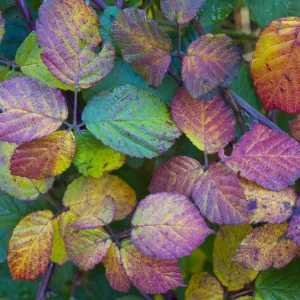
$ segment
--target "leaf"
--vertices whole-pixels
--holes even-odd
[[[52,220],[53,232],[53,244],[51,252],[50,259],[51,261],[61,265],[68,261],[68,256],[67,256],[65,243],[63,238],[61,235],[59,225],[57,218]]]
[[[0,82],[4,81],[5,80],[5,76],[10,72],[10,69],[8,67],[0,65]]]
[[[76,140],[76,151],[73,163],[84,176],[101,177],[104,173],[112,171],[120,168],[126,161],[126,157],[122,154],[106,146],[100,141],[97,140],[91,133],[86,130],[82,130],[79,134],[75,134]]]
[[[241,55],[234,41],[229,37],[223,34],[211,35],[213,34],[207,34],[192,42],[187,49],[187,54],[183,59],[182,76],[185,86],[192,97],[196,99],[206,100],[205,99],[211,100],[218,91],[219,86],[226,87],[238,76],[240,67]]]
[[[112,242],[109,236],[101,226],[100,228],[88,230],[74,229],[67,234],[65,238],[66,248],[67,254],[71,261],[81,269],[81,270],[86,271],[94,268],[96,264],[100,263],[104,258],[106,254],[112,243]]]
[[[38,46],[37,40],[38,40],[37,36],[35,32],[31,32],[28,36],[20,46],[17,51],[15,59],[16,64],[20,66],[22,71],[26,76],[30,77],[35,78],[47,85],[58,88],[64,90],[73,90],[74,88],[59,81],[48,69],[41,58],[41,54],[44,48]]]
[[[108,174],[100,178],[83,177],[83,176],[76,179],[68,186],[63,199],[63,204],[67,207],[69,206],[72,211],[77,214],[82,214],[89,205],[90,203],[99,205],[108,195],[115,201],[117,211],[116,212],[115,220],[121,220],[131,213],[136,204],[136,198],[135,191],[125,182],[117,176]]]
[[[262,1],[258,0],[246,0],[247,4],[254,16],[257,22],[260,27],[264,27],[270,23],[274,20],[282,17],[295,16],[300,16],[300,4],[298,0],[266,0]]]
[[[136,288],[145,293],[153,294],[160,293],[164,293],[173,288],[180,286],[185,286],[181,276],[177,261],[175,260],[171,260],[155,259],[141,254],[134,246],[130,239],[122,241],[120,251],[122,264],[130,281],[136,286]]]
[[[126,274],[126,272],[123,266],[122,265],[120,253],[119,248],[114,244],[112,244],[109,249],[105,258],[103,261],[106,271],[106,276],[112,288],[127,294],[131,284]]]
[[[63,212],[57,217],[60,233],[64,241],[68,233],[72,231],[73,230],[69,228],[68,225],[75,221],[78,217],[74,213],[69,210],[65,212]]]
[[[4,34],[5,34],[5,22],[2,16],[1,11],[0,13],[0,43],[2,42]]]
[[[0,83],[0,110],[4,111],[0,115],[0,123],[5,124],[0,127],[0,140],[12,143],[21,144],[50,134],[59,128],[68,115],[67,107],[64,99],[60,91],[45,85],[36,80],[25,77],[17,77]]]
[[[233,291],[241,289],[246,285],[253,281],[257,277],[258,272],[252,271],[251,269],[247,269],[240,265],[232,261],[233,256],[234,256],[239,245],[242,241],[252,229],[250,225],[242,224],[241,225],[227,226],[222,226],[218,232],[214,243],[213,252],[213,269],[214,273],[221,282],[223,286],[227,287],[229,291]]]
[[[82,115],[82,120],[85,122],[88,129],[96,138],[101,140],[106,145],[117,151],[133,157],[144,157],[151,158],[157,156],[170,148],[176,138],[181,134],[173,122],[167,107],[155,97],[148,92],[144,90],[131,85],[118,87],[111,91],[107,91],[100,94],[87,104]]]
[[[283,267],[291,261],[296,255],[298,251],[298,247],[293,241],[285,240],[283,236],[284,236],[287,230],[287,223],[281,224],[267,224],[262,227],[255,228],[242,242],[237,250],[236,254],[233,259],[234,262],[238,263],[247,268],[257,271],[263,271],[273,266],[274,268],[279,269]]]
[[[157,88],[161,83],[171,61],[170,53],[172,49],[172,43],[168,36],[158,25],[154,20],[147,20],[145,11],[134,8],[129,8],[121,11],[117,18],[117,20],[113,22],[112,27],[113,38],[117,43],[121,49],[122,55],[125,61],[132,64],[134,68],[147,82],[151,86]]]
[[[235,118],[231,109],[225,102],[225,101],[220,94],[216,94],[212,100],[203,100],[198,102],[192,98],[184,88],[180,88],[172,100],[172,115],[175,123],[179,129],[183,131],[196,147],[203,151],[207,151],[207,153],[214,153],[218,151],[218,149],[225,147],[230,141],[234,139],[236,134],[235,123]]]
[[[41,57],[50,72],[62,82],[71,86],[77,86],[81,88],[88,88],[109,74],[113,67],[115,54],[114,48],[110,42],[105,42],[101,51],[99,54],[95,54],[95,50],[102,40],[99,33],[99,21],[97,16],[93,9],[81,0],[63,0],[61,1],[44,1],[39,10],[39,18],[36,24],[37,35],[39,44],[44,47]]]
[[[21,200],[33,200],[37,198],[40,193],[46,193],[51,188],[55,178],[50,178],[42,180],[33,180],[26,178],[18,176],[12,176],[10,170],[10,160],[16,147],[18,147],[14,144],[10,144],[5,142],[0,142],[0,189],[4,192],[16,197]]]
[[[175,157],[172,157],[165,162],[159,165],[153,174],[152,179],[148,188],[150,193],[169,192],[173,192],[180,193],[187,196],[190,196],[192,189],[194,183],[197,178],[203,174],[203,170],[200,163],[196,160],[190,157],[186,156],[179,156]]]
[[[266,222],[271,223],[281,223],[288,219],[292,215],[293,211],[293,207],[296,201],[296,195],[294,189],[289,187],[281,191],[270,191],[263,188],[254,183],[252,183],[246,180],[242,179],[241,181],[241,185],[245,193],[245,197],[248,201],[248,210],[250,217],[252,223]]]
[[[207,225],[192,202],[185,196],[178,193],[157,193],[148,196],[139,203],[132,219],[133,228],[131,232],[132,241],[137,248],[141,253],[154,258],[171,259],[179,258],[191,254],[192,250],[202,244],[207,236],[214,232]]]
[[[249,223],[248,208],[248,204],[245,198],[243,190],[239,180],[236,175],[226,167],[220,164],[213,163],[205,173],[196,180],[192,192],[192,196],[195,201],[196,206],[198,207],[202,215],[212,222],[219,225],[230,224],[236,224]]]
[[[294,211],[291,219],[289,223],[287,234],[287,237],[292,240],[299,246],[300,246],[300,197],[298,197],[296,203]]]
[[[300,174],[300,144],[286,134],[259,124],[253,124],[249,133],[244,134],[237,144],[234,145],[233,151],[230,157],[225,157],[220,150],[219,155],[223,162],[235,172],[240,172],[241,176],[267,189],[274,190],[282,190],[299,178]]]
[[[260,274],[255,282],[255,300],[263,300],[267,299],[282,300],[298,300],[300,296],[300,287],[299,276],[300,274],[299,259],[289,264],[282,269],[278,270],[272,268]]]
[[[24,143],[16,148],[11,158],[11,164],[10,169],[12,175],[23,176],[32,179],[45,179],[49,177],[58,175],[62,173],[70,166],[74,156],[76,147],[76,141],[73,132],[64,130],[55,132],[48,136],[29,142]]]
[[[46,271],[47,268],[52,247],[53,227],[51,221],[53,215],[51,211],[46,210],[32,213],[25,217],[20,222],[15,228],[9,243],[8,258],[8,263],[13,279],[34,280]]]
[[[289,129],[293,138],[297,140],[299,143],[300,141],[300,115],[297,115],[295,119],[289,122]]]
[[[300,18],[290,18],[275,20],[268,26],[264,30],[261,34],[255,48],[253,59],[251,63],[251,70],[255,87],[260,98],[264,105],[265,110],[276,109],[280,109],[288,114],[300,113],[300,106],[296,98],[300,93],[300,81],[296,67],[299,59],[300,51],[300,46],[298,42],[298,38],[300,33]]]
[[[215,300],[223,300],[224,298],[224,292],[222,287],[216,278],[212,277],[209,273],[203,272],[195,275],[193,275],[185,292],[185,299],[188,300],[196,300],[200,299]]]
[[[194,17],[199,9],[203,4],[206,1],[202,0],[171,0],[173,1],[166,0],[162,0],[161,3],[161,8],[162,12],[167,20],[170,22],[175,22],[179,24],[185,24],[190,22]]]

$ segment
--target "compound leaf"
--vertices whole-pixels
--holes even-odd
[[[182,76],[185,86],[192,97],[196,99],[212,99],[218,90],[219,85],[220,86],[226,87],[238,76],[240,67],[241,55],[234,41],[229,37],[223,34],[211,35],[213,34],[207,34],[192,42],[187,49],[187,54],[183,59]]]
[[[55,178],[51,178],[40,180],[32,180],[24,177],[16,176],[11,175],[10,166],[10,160],[17,145],[4,142],[0,142],[0,189],[4,192],[9,194],[21,200],[33,200],[37,198],[40,193],[46,193],[51,188]]]
[[[116,207],[116,213],[115,220],[121,220],[131,213],[136,204],[136,195],[134,190],[130,186],[117,176],[107,174],[100,178],[84,177],[82,176],[76,179],[68,186],[63,199],[63,203],[66,207],[70,206],[71,211],[78,215],[83,214],[86,209],[91,205],[99,207],[99,204],[109,196],[114,200]]]
[[[132,219],[133,228],[131,234],[132,241],[139,251],[144,254],[155,258],[170,259],[176,259],[191,254],[192,250],[202,244],[207,236],[214,232],[206,224],[204,220],[192,202],[184,195],[177,193],[156,193],[148,196],[139,203]]]
[[[96,138],[101,140],[106,145],[112,148],[116,151],[135,157],[143,157],[152,158],[168,150],[171,146],[176,138],[181,134],[173,122],[166,105],[147,91],[131,85],[116,87],[113,91],[106,91],[100,94],[88,103],[83,112],[82,119],[85,122],[88,129]]]
[[[116,290],[120,291],[124,293],[127,293],[130,287],[131,283],[126,274],[126,272],[123,266],[122,265],[120,253],[118,246],[114,244],[112,244],[109,249],[105,258],[103,261],[106,271],[106,276],[112,288]]]
[[[229,224],[234,224],[249,223],[248,208],[248,204],[245,198],[243,190],[237,175],[225,166],[215,163],[210,165],[208,170],[196,180],[192,191],[192,195],[196,205],[199,209],[202,215],[212,222],[220,225]]]
[[[16,148],[11,158],[11,164],[10,169],[12,175],[21,176],[33,179],[43,179],[63,173],[70,165],[73,159],[75,153],[76,145],[75,137],[71,131],[57,131],[48,136],[29,142],[24,143]]]
[[[145,293],[155,294],[156,293],[164,293],[173,288],[180,286],[185,286],[181,276],[180,270],[178,266],[177,260],[167,260],[151,258],[140,253],[135,247],[130,239],[122,241],[120,251],[122,264],[130,281],[141,291]]]
[[[185,24],[190,22],[194,17],[198,11],[205,1],[203,0],[162,0],[161,3],[161,8],[162,12],[167,20],[171,22],[176,22],[179,24]]]
[[[114,64],[115,50],[110,42],[105,42],[100,53],[96,54],[94,51],[102,40],[99,31],[99,22],[98,17],[94,10],[82,0],[74,0],[48,1],[43,2],[39,10],[39,18],[36,24],[37,33],[39,44],[44,47],[41,57],[50,72],[62,82],[65,84],[82,88],[88,88],[98,81],[107,76],[112,69]]]
[[[53,215],[51,211],[39,211],[30,214],[21,220],[19,224],[15,228],[9,243],[8,256],[8,263],[13,279],[34,280],[38,278],[40,274],[43,274],[47,268],[52,247],[53,228],[51,220]]]
[[[300,112],[300,106],[298,100],[300,93],[300,81],[297,68],[299,60],[300,54],[299,36],[300,32],[300,18],[294,18],[290,17],[273,21],[269,26],[267,26],[261,34],[255,48],[253,59],[251,63],[251,70],[257,92],[266,110],[273,109],[280,109],[285,112],[291,114]]]
[[[126,157],[122,154],[106,146],[100,141],[95,138],[91,133],[86,130],[82,130],[80,133],[75,135],[76,139],[76,151],[73,163],[84,176],[101,177],[104,173],[112,171],[118,169],[125,163]]]
[[[263,271],[273,266],[274,268],[279,269],[283,267],[291,261],[296,255],[298,251],[298,246],[292,241],[284,239],[287,229],[287,223],[281,224],[267,224],[262,227],[255,228],[241,243],[233,259],[233,261],[238,263],[247,268],[257,271]]]
[[[125,61],[132,64],[134,68],[147,82],[150,85],[157,88],[161,83],[168,68],[171,61],[170,53],[172,49],[172,43],[168,36],[158,25],[154,20],[147,20],[145,11],[134,8],[128,8],[120,12],[116,21],[113,22],[112,27],[113,38],[117,43],[121,49],[122,55]]]
[[[47,86],[41,83],[37,80],[26,77],[16,77],[0,83],[0,109],[4,113],[0,113],[0,140],[12,143],[21,144],[51,134],[61,126],[63,121],[67,119],[68,113],[66,103],[60,91],[56,89]]]
[[[282,190],[299,178],[300,174],[300,146],[298,142],[291,138],[286,134],[259,124],[253,124],[249,133],[244,134],[237,144],[234,145],[233,151],[230,157],[225,157],[223,152],[219,150],[219,155],[226,165],[231,168],[234,172],[240,172],[241,176],[267,189],[274,190]]]
[[[207,100],[197,101],[190,96],[184,88],[180,88],[172,100],[172,115],[175,123],[179,129],[183,131],[196,147],[203,151],[207,151],[207,153],[215,153],[221,148],[225,147],[229,142],[235,138],[236,133],[235,122],[235,118],[230,108],[220,94],[216,94],[212,100]]]
[[[257,277],[258,272],[252,271],[251,269],[247,269],[240,265],[232,261],[232,259],[235,254],[238,247],[242,241],[252,229],[251,225],[242,224],[240,225],[227,226],[222,226],[218,232],[214,243],[213,252],[213,269],[214,273],[223,285],[227,287],[229,291],[232,291],[242,289],[247,284],[253,281]]]
[[[185,299],[188,300],[208,299],[215,300],[223,300],[224,298],[224,292],[222,287],[216,278],[212,277],[209,273],[204,272],[193,275],[185,292]]]
[[[186,156],[178,156],[176,157],[172,157],[165,162],[159,165],[153,174],[152,179],[148,188],[151,193],[168,192],[173,192],[180,193],[187,196],[190,196],[194,182],[203,172],[201,165],[198,161],[190,157]]]

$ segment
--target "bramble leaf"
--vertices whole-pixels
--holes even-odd
[[[2,15],[0,11],[0,43],[2,42],[5,32],[5,21],[2,16]]]
[[[106,254],[112,243],[112,242],[109,236],[101,226],[100,228],[96,229],[87,230],[77,229],[73,229],[68,232],[65,237],[66,248],[67,254],[70,260],[82,270],[86,271],[91,269],[95,267],[95,265],[102,261],[106,255]]]
[[[71,211],[80,216],[87,208],[91,204],[99,207],[100,203],[109,196],[113,199],[116,205],[116,213],[115,220],[121,220],[131,213],[136,204],[136,198],[135,191],[130,186],[117,176],[107,174],[100,178],[84,177],[83,176],[76,179],[68,186],[63,199],[63,203],[66,207],[70,206]]]
[[[300,197],[298,197],[296,203],[294,211],[291,219],[289,223],[287,234],[287,237],[292,240],[300,247]]]
[[[298,251],[298,246],[292,241],[284,239],[287,229],[287,223],[281,224],[267,224],[262,227],[255,228],[241,243],[237,250],[236,254],[233,259],[234,262],[238,263],[247,268],[257,271],[263,271],[273,266],[274,268],[279,269],[283,267],[291,261],[296,255]]]
[[[88,103],[83,112],[82,119],[85,122],[88,129],[96,138],[101,140],[106,145],[112,148],[116,151],[135,157],[143,157],[152,158],[168,150],[180,134],[179,131],[173,122],[169,112],[165,104],[148,92],[144,90],[131,85],[118,87],[111,91],[106,91],[100,94]]]
[[[38,278],[40,274],[43,274],[46,270],[48,264],[52,246],[53,228],[51,220],[53,215],[51,211],[38,211],[30,214],[21,220],[19,224],[15,228],[9,243],[8,258],[8,263],[13,279],[34,280]]]
[[[43,179],[63,173],[70,165],[73,159],[75,153],[76,145],[75,137],[71,131],[57,131],[48,136],[43,137],[39,139],[24,143],[16,148],[11,158],[11,164],[10,169],[12,175],[23,176],[32,179]]]
[[[267,189],[278,191],[285,188],[299,178],[300,174],[300,146],[298,142],[291,138],[286,134],[259,124],[253,124],[249,133],[244,134],[237,144],[234,145],[233,151],[230,157],[226,157],[220,150],[219,155],[223,162],[235,172],[240,172],[241,176]]]
[[[235,138],[236,133],[235,122],[235,118],[230,107],[225,102],[225,101],[220,94],[216,94],[212,100],[207,100],[197,101],[192,98],[184,88],[180,88],[172,100],[172,115],[175,123],[179,129],[183,131],[196,147],[203,151],[207,151],[207,153],[214,153],[218,151],[218,149],[225,147],[229,142]]]
[[[192,42],[187,49],[187,54],[183,59],[182,76],[185,86],[190,94],[193,98],[202,100],[206,99],[211,100],[217,92],[220,85],[221,86],[226,87],[238,76],[240,67],[241,55],[234,41],[229,37],[223,34],[214,35],[210,34],[207,34]]]
[[[59,0],[49,1],[43,2],[39,10],[39,18],[36,24],[37,35],[40,45],[44,47],[41,57],[51,73],[65,84],[82,88],[88,88],[109,74],[113,67],[115,54],[115,50],[110,42],[105,42],[100,53],[96,54],[94,51],[102,40],[99,33],[99,23],[98,16],[91,7],[85,4],[83,0]]]
[[[63,83],[59,80],[49,71],[47,67],[44,63],[41,58],[41,54],[43,50],[43,47],[39,47],[37,42],[38,38],[35,32],[31,32],[29,35],[20,46],[17,51],[15,59],[16,63],[21,67],[21,71],[27,76],[30,77],[35,78],[47,85],[58,88],[64,90],[73,90],[74,87],[67,85]]]
[[[201,273],[195,274],[191,279],[185,292],[185,299],[188,300],[208,299],[215,300],[223,300],[224,298],[224,292],[222,287],[216,278],[212,277],[209,273],[203,272]]]
[[[195,201],[196,206],[198,207],[202,215],[212,222],[220,225],[229,224],[237,224],[248,223],[250,222],[248,214],[248,204],[245,198],[243,190],[237,175],[225,166],[215,163],[210,165],[208,170],[196,180],[192,192],[192,196]]]
[[[300,112],[300,106],[298,100],[300,93],[300,80],[298,76],[298,65],[300,53],[299,37],[300,33],[300,18],[289,17],[273,21],[269,26],[267,26],[261,34],[255,48],[253,59],[251,63],[251,70],[257,92],[264,105],[265,110],[274,109],[280,109],[285,112],[291,114]]]
[[[56,218],[52,220],[53,230],[53,244],[50,257],[50,260],[60,265],[64,264],[68,259],[68,255],[67,257],[65,242],[60,232],[59,224],[57,218]]]
[[[171,22],[176,22],[179,24],[185,24],[190,22],[194,17],[198,11],[205,1],[203,0],[161,0],[161,8],[162,12],[167,20]]]
[[[185,285],[181,277],[180,270],[178,266],[177,260],[167,260],[151,258],[140,253],[134,246],[131,240],[127,238],[127,240],[122,241],[120,251],[122,264],[130,281],[141,291],[145,293],[155,294],[156,293],[164,293],[173,288],[176,287]]]
[[[252,223],[266,222],[271,223],[281,223],[288,219],[292,215],[293,211],[293,207],[296,201],[296,194],[293,188],[289,187],[281,191],[273,191],[267,190],[257,185],[246,180],[242,179],[240,183],[244,191],[245,197],[248,201],[248,212]]]
[[[21,144],[51,134],[61,126],[63,121],[67,119],[68,113],[66,103],[60,91],[45,85],[36,80],[26,77],[17,77],[0,83],[0,109],[4,113],[0,113],[0,140],[12,143]]]
[[[112,171],[118,169],[125,163],[126,157],[122,154],[106,146],[100,141],[95,138],[91,133],[86,130],[82,130],[79,134],[75,134],[76,140],[76,151],[73,163],[84,176],[101,177],[104,173]]]
[[[247,284],[253,281],[257,277],[258,272],[252,271],[251,269],[247,269],[240,265],[232,261],[232,259],[235,254],[238,247],[241,242],[253,228],[249,225],[240,224],[242,225],[222,226],[218,232],[214,243],[213,252],[213,269],[214,273],[220,281],[222,285],[227,287],[229,291],[232,291],[242,289]]]
[[[17,145],[4,142],[0,142],[0,189],[4,192],[16,197],[21,200],[33,200],[37,198],[40,193],[45,193],[51,188],[55,178],[51,178],[40,180],[32,180],[24,177],[16,176],[11,176],[10,165],[10,160]]]
[[[73,230],[69,228],[68,225],[75,221],[78,217],[74,213],[69,210],[70,211],[63,212],[57,217],[60,233],[63,239],[65,240],[65,239],[68,234],[68,233],[72,231]]]
[[[151,193],[168,192],[173,192],[180,193],[187,196],[190,196],[194,182],[203,172],[201,165],[198,161],[190,157],[186,156],[178,156],[176,157],[172,157],[165,162],[159,165],[153,174],[152,179],[148,188]]]
[[[289,122],[289,129],[293,138],[297,140],[299,143],[300,141],[300,115],[297,115],[295,119]]]
[[[178,193],[156,193],[148,196],[139,203],[135,212],[132,218],[132,222],[133,228],[131,232],[132,241],[140,252],[150,257],[166,259],[176,259],[191,254],[192,250],[202,244],[207,236],[214,232],[206,224],[204,220],[192,202],[185,196]]]
[[[147,20],[145,11],[134,8],[128,8],[120,12],[116,21],[113,22],[112,27],[113,38],[117,43],[121,49],[122,55],[125,61],[132,64],[134,68],[148,83],[150,85],[157,88],[161,83],[168,68],[171,61],[170,53],[172,49],[172,43],[168,36],[158,25],[154,20]]]
[[[109,249],[105,258],[103,261],[106,271],[106,276],[112,288],[116,290],[120,291],[124,293],[127,293],[130,287],[131,283],[126,274],[126,272],[123,266],[122,265],[120,253],[118,246],[114,244],[112,244]]]

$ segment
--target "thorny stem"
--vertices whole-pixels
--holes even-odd
[[[27,0],[15,0],[15,3],[16,5],[19,9],[21,13],[23,18],[25,21],[27,27],[30,32],[35,30],[35,22],[32,15],[28,5],[26,1]]]
[[[50,262],[46,271],[41,281],[38,292],[36,298],[36,300],[41,300],[45,299],[45,298],[50,281],[53,274],[55,270],[55,263],[51,262]]]
[[[117,0],[117,4],[116,5],[119,9],[123,9],[124,5],[124,0]]]
[[[73,126],[76,127],[77,125],[77,115],[78,99],[78,85],[76,85],[74,89],[74,104],[73,119]]]
[[[201,36],[205,34],[202,26],[198,17],[196,17],[193,19],[193,23],[197,32],[199,36]]]
[[[183,86],[183,82],[172,69],[173,68],[169,67],[167,73],[168,71],[168,74],[172,76],[176,81],[179,85],[179,86]]]
[[[102,0],[92,0],[98,7],[104,11],[105,10],[107,6],[105,2]]]

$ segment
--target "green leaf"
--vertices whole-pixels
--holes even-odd
[[[205,28],[214,25],[227,18],[229,14],[230,14],[237,3],[237,0],[207,0],[200,10],[199,15],[198,13],[201,23],[201,25]],[[257,0],[260,1],[262,0]]]
[[[5,80],[5,76],[8,75],[6,74],[10,72],[10,69],[4,66],[0,66],[0,82],[1,82]]]
[[[76,151],[73,163],[84,176],[99,177],[105,173],[119,168],[125,163],[126,157],[122,154],[106,146],[100,141],[95,138],[90,132],[85,130],[78,134],[75,135],[76,139]]]
[[[51,73],[43,62],[40,55],[43,50],[43,47],[39,47],[37,41],[37,36],[35,32],[32,32],[25,40],[20,46],[17,51],[15,59],[16,63],[20,66],[23,73],[29,77],[37,78],[44,83],[50,86],[65,90],[73,90],[74,87],[65,84],[60,81],[55,77]]]
[[[274,20],[282,17],[293,16],[300,17],[300,4],[299,0],[246,0],[247,3],[257,21],[257,22],[260,27],[264,27]]]
[[[170,113],[165,105],[155,97],[147,91],[136,87],[132,85],[127,85],[121,87],[115,88],[112,92],[108,91],[100,94],[90,101],[83,111],[82,118],[90,132],[98,139],[108,146],[119,152],[135,157],[144,157],[151,158],[159,155],[168,150],[180,134],[172,120]]]
[[[90,101],[93,97],[101,92],[115,88],[124,85],[131,84],[149,91],[156,97],[168,104],[174,95],[178,87],[177,83],[170,75],[166,75],[162,83],[158,89],[150,88],[142,77],[138,75],[131,65],[127,63],[123,60],[119,58],[115,61],[115,65],[113,69],[109,75],[96,84],[90,88],[82,91],[83,97],[86,102]]]
[[[268,299],[277,300],[296,300],[300,299],[300,260],[298,259],[283,268],[278,270],[272,268],[260,274],[255,282],[255,293],[254,300],[264,300]]]

